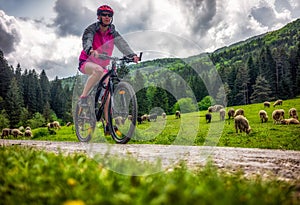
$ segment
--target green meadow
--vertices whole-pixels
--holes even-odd
[[[272,118],[272,112],[276,109],[285,109],[285,118],[289,118],[288,113],[289,109],[293,107],[300,111],[300,98],[296,98],[289,100],[284,100],[282,106],[264,108],[263,103],[238,106],[231,107],[235,109],[242,108],[245,112],[245,116],[248,120],[252,130],[248,135],[245,133],[236,133],[233,119],[229,120],[227,114],[225,121],[221,121],[218,113],[212,113],[212,119],[211,123],[206,123],[205,115],[208,111],[204,111],[189,113],[182,113],[180,118],[176,120],[175,115],[168,115],[164,120],[160,115],[155,122],[150,122],[146,121],[141,124],[137,125],[135,136],[131,139],[129,143],[140,144],[166,144],[189,145],[199,145],[222,146],[238,147],[259,148],[293,150],[300,150],[300,125],[289,124],[291,125],[274,124]],[[78,141],[75,133],[74,126],[62,126],[61,130],[56,130],[56,135],[50,135],[47,128],[40,128],[33,130],[33,139],[38,140],[74,141]],[[109,136],[104,136],[102,125],[100,122],[97,126],[92,142],[103,142],[114,143]],[[258,113],[261,109],[267,111],[269,119],[267,123],[261,123]],[[23,136],[22,139],[28,139]],[[229,106],[226,110],[230,108]]]

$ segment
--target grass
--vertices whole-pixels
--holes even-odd
[[[262,103],[232,107],[235,109],[240,108],[245,109],[245,114],[253,131],[248,136],[244,133],[236,133],[234,127],[234,120],[230,120],[220,121],[219,113],[212,113],[212,123],[206,123],[205,118],[206,111],[182,114],[180,119],[176,119],[174,115],[167,116],[167,120],[159,116],[156,122],[145,122],[140,125],[137,125],[135,135],[129,142],[136,144],[161,144],[198,145],[226,146],[233,147],[266,148],[269,149],[300,150],[300,125],[285,125],[273,124],[272,117],[273,110],[278,109],[285,109],[285,118],[288,118],[288,110],[293,106],[300,112],[300,98],[296,98],[289,100],[285,100],[282,106],[266,108],[264,108]],[[56,131],[56,135],[49,135],[47,128],[40,128],[33,130],[33,139],[38,140],[73,141],[78,141],[75,133],[74,126],[67,127],[63,125],[62,129]],[[114,143],[110,137],[104,137],[103,132],[102,125],[99,124],[92,142],[103,142]],[[261,123],[258,113],[262,109],[266,110],[270,120],[266,123]],[[22,139],[26,139],[24,136]]]
[[[144,176],[132,176],[120,175],[105,168],[107,163],[112,163],[116,166],[130,166],[136,168],[143,166],[151,168],[151,165],[147,165],[138,163],[133,160],[122,161],[117,159],[109,159],[102,158],[102,163],[97,163],[83,154],[78,153],[71,155],[56,154],[24,147],[14,146],[5,147],[1,145],[0,150],[0,191],[1,199],[0,204],[70,204],[74,205],[91,204],[297,204],[299,201],[297,189],[297,183],[288,183],[274,179],[263,180],[258,175],[250,180],[243,177],[243,173],[240,172],[235,175],[224,173],[219,171],[213,166],[209,164],[197,171],[188,171],[183,163],[173,170]]]

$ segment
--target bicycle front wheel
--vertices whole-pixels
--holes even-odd
[[[125,82],[119,82],[116,86],[112,97],[110,101],[109,106],[110,113],[109,118],[110,132],[113,139],[115,141],[118,143],[124,144],[128,142],[134,134],[137,118],[137,101],[134,89],[132,87],[129,83]]]
[[[74,118],[75,120],[75,127],[76,133],[78,140],[82,142],[86,142],[90,141],[94,132],[96,124],[96,121],[94,111],[90,106],[83,107],[78,103],[77,102],[76,109]]]

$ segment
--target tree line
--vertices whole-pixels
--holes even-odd
[[[29,126],[36,127],[43,126],[49,122],[59,119],[63,122],[72,121],[71,109],[72,103],[72,88],[67,85],[63,86],[62,80],[57,77],[52,81],[50,82],[44,69],[39,75],[34,69],[30,70],[25,69],[23,72],[20,64],[15,68],[9,65],[7,61],[4,57],[3,53],[0,49],[0,111],[1,109],[0,117],[0,127],[10,127],[12,128],[22,126]]]

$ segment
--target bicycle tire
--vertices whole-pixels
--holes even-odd
[[[75,114],[74,119],[75,117],[75,127],[76,135],[79,141],[82,142],[89,142],[91,139],[95,129],[96,123],[95,117],[94,114],[94,110],[89,106],[85,107],[81,107],[77,102]]]
[[[131,139],[134,133],[137,119],[137,113],[138,111],[136,95],[134,90],[130,84],[126,82],[121,82],[116,85],[113,95],[109,103],[109,107],[110,113],[108,118],[109,122],[109,127],[111,135],[113,139],[116,143],[125,144]]]

